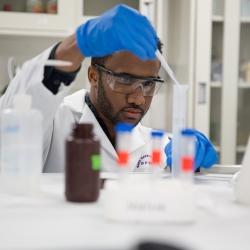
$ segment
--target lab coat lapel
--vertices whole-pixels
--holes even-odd
[[[144,146],[150,139],[149,133],[150,133],[149,129],[147,127],[145,132],[144,130],[145,130],[140,123],[133,129],[132,133],[131,144],[129,148],[129,152],[131,153],[136,150]]]
[[[101,145],[104,148],[115,157],[117,157],[117,154],[113,146],[106,135],[96,119],[93,113],[88,106],[85,103],[82,116],[79,123],[90,123],[94,124],[94,134],[100,139]]]

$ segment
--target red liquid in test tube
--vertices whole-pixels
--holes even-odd
[[[194,159],[191,157],[185,156],[187,157],[182,157],[181,162],[181,168],[183,172],[193,172],[193,167]]]
[[[193,131],[194,130],[185,129],[187,130],[183,130],[181,134],[181,154],[180,163],[181,175],[180,175],[182,180],[187,182],[192,183],[193,181],[194,164],[195,152],[195,137]]]
[[[159,179],[158,178],[158,176],[160,172],[160,168],[162,161],[162,156],[163,152],[162,141],[164,133],[161,131],[153,131],[151,132],[152,142],[152,154],[151,152],[152,159],[151,163],[152,167],[151,172],[152,170],[152,176],[153,180]]]
[[[120,167],[126,167],[128,165],[129,155],[128,151],[117,151],[118,157],[117,162]]]
[[[131,146],[131,139],[133,126],[131,124],[119,123],[118,123],[115,128],[116,132],[116,149],[118,157],[117,159],[117,163],[120,179],[125,179],[129,170],[129,150]]]

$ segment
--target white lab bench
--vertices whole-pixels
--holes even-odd
[[[200,208],[197,214],[197,221],[192,224],[181,225],[171,224],[158,225],[142,224],[121,224],[105,220],[103,208],[105,199],[105,191],[101,191],[99,199],[97,203],[81,204],[66,202],[64,194],[64,176],[61,174],[43,174],[41,181],[41,192],[35,195],[29,197],[0,194],[0,249],[23,249],[27,250],[34,249],[86,249],[90,250],[95,249],[130,249],[141,240],[157,240],[161,242],[177,242],[188,249],[211,250],[249,249],[250,245],[250,208],[236,203],[234,196],[234,190],[229,184],[230,175],[220,174],[196,175],[195,180],[199,193],[199,203]]]

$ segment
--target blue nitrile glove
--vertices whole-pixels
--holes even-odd
[[[127,50],[133,53],[143,60],[150,59],[155,59],[155,53],[157,46],[158,39],[154,29],[146,17],[140,14],[140,12],[134,9],[124,5],[118,5],[96,18],[92,19],[77,28],[76,35],[78,47],[84,56],[89,57],[101,57],[118,51]]]
[[[195,170],[200,167],[209,168],[213,165],[218,162],[218,156],[213,146],[209,140],[207,139],[205,135],[198,131],[193,129],[186,129],[186,131],[191,131],[194,135],[196,138],[196,147],[195,166]],[[171,141],[166,145],[165,149],[165,153],[167,157],[167,165],[171,167],[172,165],[172,141]]]

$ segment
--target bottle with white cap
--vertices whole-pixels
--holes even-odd
[[[1,156],[0,191],[17,194],[26,194],[33,193],[39,190],[41,173],[43,164],[43,117],[39,110],[31,109],[32,103],[32,96],[25,94],[28,85],[21,81],[19,94],[14,96],[12,101],[8,102],[4,110],[0,112],[0,148]],[[72,62],[57,60],[39,60],[33,63],[41,67],[48,66],[71,66]]]
[[[131,145],[131,139],[133,126],[131,124],[125,123],[117,123],[115,127],[116,135],[116,149],[118,157],[117,159],[117,163],[120,180],[125,180],[129,171],[129,149]]]
[[[188,129],[184,129],[186,130],[181,131],[181,148],[180,153],[181,151],[180,157],[181,155],[180,164],[180,179],[186,183],[193,184],[194,173],[195,165],[196,143],[196,139],[193,130]]]
[[[7,109],[1,112],[1,169],[0,180],[1,191],[8,193],[21,194],[27,194],[36,192],[39,188],[39,181],[42,170],[43,136],[43,118],[41,113],[37,110],[31,109],[32,99],[31,95],[22,94],[14,96],[12,109]]]
[[[163,131],[154,131],[154,129],[151,133],[152,141],[152,163],[151,161],[152,169],[152,179],[155,180],[158,178],[159,178],[161,163],[162,165],[163,149],[162,151],[163,145],[163,138],[164,134]]]

